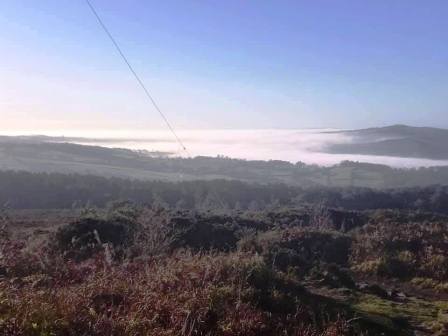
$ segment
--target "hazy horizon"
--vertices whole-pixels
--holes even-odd
[[[353,0],[330,3],[285,1],[279,2],[248,3],[235,0],[217,3],[171,0],[164,2],[134,0],[129,3],[100,0],[90,0],[191,155],[224,156],[248,159],[297,161],[327,165],[349,160],[409,167],[448,164],[444,161],[384,156],[333,154],[323,153],[327,145],[353,142],[347,135],[320,133],[324,130],[358,129],[399,124],[448,128],[446,98],[448,83],[448,23],[444,15],[448,5],[439,1],[428,1],[423,5],[402,0],[391,3],[385,0],[360,4]],[[45,0],[0,3],[0,46],[4,59],[0,68],[0,134],[65,136],[94,138],[93,144],[155,151],[182,152],[167,124],[147,98],[85,2]]]
[[[324,166],[334,165],[346,160],[387,165],[392,167],[409,168],[437,166],[448,166],[448,160],[436,160],[420,158],[411,158],[388,156],[349,154],[331,154],[324,151],[325,147],[334,144],[351,143],[355,140],[345,133],[332,133],[327,131],[336,131],[336,129],[262,129],[230,130],[217,129],[199,130],[186,130],[180,129],[177,133],[187,148],[187,152],[182,150],[170,131],[160,130],[114,130],[78,131],[70,130],[63,133],[59,131],[33,132],[4,132],[0,131],[0,135],[44,135],[56,137],[67,137],[69,142],[85,145],[93,145],[111,148],[124,148],[134,150],[146,150],[152,152],[166,152],[178,157],[211,156],[209,157],[224,156],[234,158],[252,160],[280,160],[294,163],[299,162]],[[84,138],[73,140],[68,138]]]

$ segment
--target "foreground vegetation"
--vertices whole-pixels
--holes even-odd
[[[319,205],[278,207],[261,210],[200,210],[170,209],[159,204],[143,207],[122,201],[102,209],[93,208],[63,212],[40,214],[41,222],[33,213],[4,211],[2,215],[3,228],[0,249],[0,335],[13,335],[412,335],[418,332],[422,334],[445,335],[448,331],[448,268],[447,217],[440,214],[400,210],[353,211],[334,209]]]

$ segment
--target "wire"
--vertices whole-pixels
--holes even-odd
[[[161,110],[155,100],[152,96],[142,80],[133,67],[117,42],[106,26],[96,10],[92,4],[89,0],[85,0],[90,9],[96,18],[98,22],[106,34],[112,42],[123,60],[143,90],[145,94],[155,108],[163,119],[165,123],[181,147],[188,157],[192,157],[182,141],[178,136],[174,129],[165,115]],[[210,191],[216,199],[224,210],[225,205],[221,198],[215,190],[211,189]]]
[[[165,115],[159,107],[155,100],[152,96],[144,83],[131,64],[128,59],[125,55],[114,37],[106,26],[96,10],[92,4],[89,0],[85,0],[90,9],[96,18],[98,22],[106,34],[112,42],[123,60],[143,90],[145,94],[152,104],[156,110],[160,115],[171,132],[174,136],[176,140],[189,157],[190,155],[186,147],[182,141],[178,136],[174,129]]]

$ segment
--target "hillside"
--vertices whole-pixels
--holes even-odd
[[[198,157],[187,159],[166,157],[166,153],[153,153],[145,151],[134,151],[126,149],[100,147],[58,142],[58,139],[35,137],[0,137],[0,170],[5,171],[10,170],[17,171],[91,175],[146,180],[181,181],[223,179],[237,180],[255,183],[283,183],[288,185],[305,187],[320,186],[334,186],[339,187],[350,186],[380,188],[423,186],[438,184],[448,184],[448,167],[440,167],[413,169],[396,169],[383,165],[349,162],[345,162],[329,167],[322,167],[276,160],[266,161],[252,161],[219,157]]]
[[[444,129],[427,127],[413,127],[402,125],[394,125],[392,126],[357,130],[343,131],[339,133],[352,137],[351,143],[337,144],[332,144],[327,147],[325,151],[329,153],[338,154],[350,154],[373,155],[431,159],[438,160],[444,160],[448,159],[448,148],[446,144],[448,141],[448,130]]]

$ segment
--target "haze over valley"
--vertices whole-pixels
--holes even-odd
[[[343,161],[352,161],[387,165],[393,167],[412,168],[448,165],[448,148],[444,145],[448,140],[448,130],[442,129],[396,125],[394,126],[354,130],[316,129],[298,129],[284,130],[280,129],[262,130],[179,130],[178,134],[188,148],[187,152],[181,149],[178,143],[169,131],[154,130],[140,131],[123,130],[107,131],[103,130],[93,131],[58,131],[6,132],[2,134],[33,136],[22,140],[41,142],[66,142],[78,144],[154,152],[170,157],[221,156],[232,158],[251,160],[280,160],[293,163],[300,162],[328,166],[337,164]]]
[[[299,186],[355,186],[376,188],[424,186],[448,183],[448,151],[443,145],[448,139],[448,130],[432,128],[421,128],[397,125],[388,127],[357,130],[216,130],[179,131],[180,135],[187,146],[187,151],[181,150],[178,143],[169,132],[155,131],[139,132],[98,132],[90,134],[72,132],[69,136],[45,135],[0,136],[0,170],[9,170],[35,172],[72,173],[149,180],[180,181],[206,179],[232,179],[260,183],[282,183]]]

